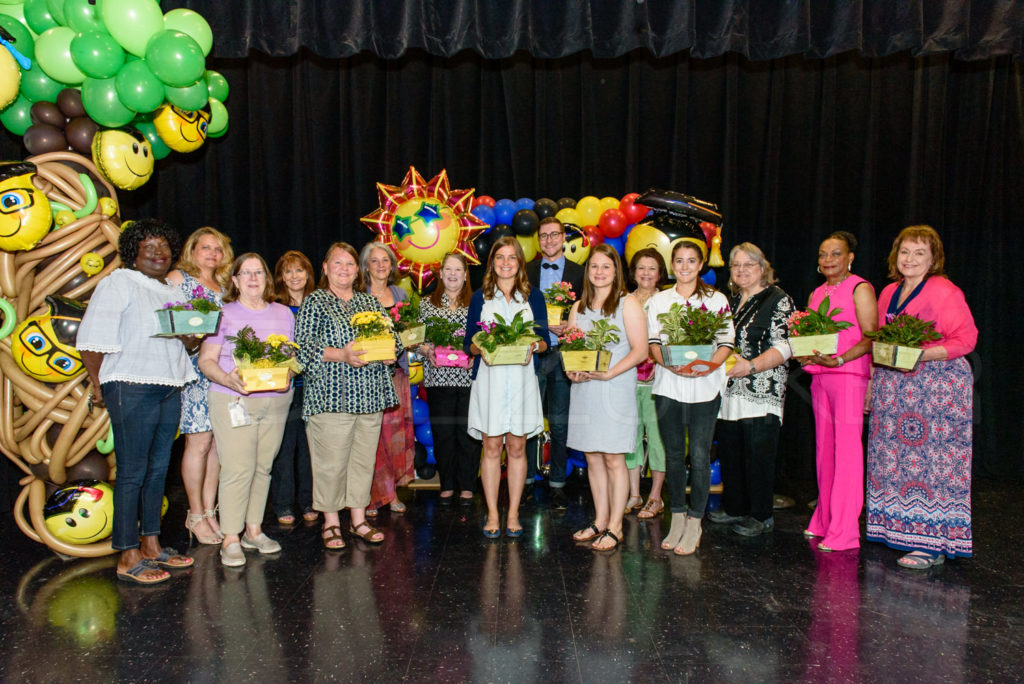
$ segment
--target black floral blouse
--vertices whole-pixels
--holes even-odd
[[[471,370],[462,368],[437,366],[425,361],[424,366],[424,386],[428,388],[433,387],[470,387],[472,383]],[[447,294],[442,294],[442,307],[436,307],[427,299],[421,300],[421,322],[434,316],[459,324],[464,328],[467,321],[468,307],[460,307],[454,310],[450,308],[450,301]]]

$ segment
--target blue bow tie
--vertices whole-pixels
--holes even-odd
[[[542,268],[558,270],[559,269],[559,265],[554,263],[549,263],[545,262],[541,264]]]

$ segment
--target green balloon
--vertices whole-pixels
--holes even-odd
[[[170,86],[164,86],[167,101],[183,110],[190,111],[195,111],[205,107],[209,98],[208,89],[204,80],[200,80],[194,84],[181,88],[174,88]]]
[[[151,112],[160,106],[164,100],[164,85],[152,72],[144,60],[138,60],[122,66],[115,79],[115,85],[121,103],[128,108],[137,112]]]
[[[206,20],[198,13],[189,9],[180,8],[171,10],[164,15],[164,25],[166,29],[179,31],[193,38],[200,47],[204,56],[208,55],[212,47],[213,37],[212,31]]]
[[[88,77],[101,79],[113,77],[121,68],[125,60],[125,53],[119,44],[106,32],[90,31],[78,35],[72,41],[70,46],[71,56],[78,68]]]
[[[102,33],[109,33],[100,15],[98,0],[91,2],[87,0],[64,0],[64,11],[66,20],[65,24],[78,33],[84,33],[94,31],[98,31]]]
[[[209,97],[216,99],[222,102],[227,99],[229,92],[229,86],[225,77],[218,72],[207,70],[204,77],[208,87]]]
[[[0,121],[8,130],[16,135],[20,136],[24,135],[26,131],[32,124],[30,113],[32,102],[20,95],[18,98],[0,113]]]
[[[23,7],[26,24],[35,34],[41,34],[50,28],[57,26],[57,23],[51,15],[47,6],[46,0],[26,0]]]
[[[44,71],[55,80],[66,84],[77,85],[85,78],[85,74],[76,66],[70,51],[70,45],[76,34],[69,28],[62,26],[50,28],[39,36],[36,42],[36,59]]]
[[[201,79],[205,71],[205,57],[196,41],[180,31],[167,30],[159,33],[152,38],[147,47],[145,58],[153,72],[167,85],[174,87],[190,86]]]
[[[38,61],[33,60],[32,67],[29,71],[22,71],[21,92],[26,98],[33,102],[44,101],[54,102],[59,92],[67,86],[52,79],[41,69]]]
[[[211,116],[210,121],[207,127],[207,136],[216,138],[222,136],[226,131],[229,119],[227,110],[223,103],[218,100],[211,97],[209,100],[209,104]]]
[[[124,106],[119,100],[114,78],[100,79],[86,78],[81,86],[83,103],[87,115],[103,127],[114,128],[122,126],[131,121],[136,114]]]
[[[57,23],[57,24],[66,26],[67,22],[65,17],[64,8],[64,0],[47,0],[46,5],[50,14]]]
[[[34,61],[35,49],[35,44],[31,33],[25,25],[12,16],[5,14],[0,14],[0,26],[7,30],[14,39],[13,45],[18,51],[29,59]]]
[[[147,139],[150,143],[152,150],[155,159],[163,159],[170,153],[170,149],[159,136],[154,125],[151,121],[139,120],[137,119],[133,124]]]
[[[14,5],[0,4],[0,15],[10,16],[15,19],[24,26],[27,27],[27,23],[24,16],[24,11],[23,4],[19,2],[20,3]]]
[[[152,0],[103,0],[100,9],[100,14],[108,31],[125,50],[141,57],[145,55],[147,43],[158,32],[164,30],[163,14],[158,4]]]

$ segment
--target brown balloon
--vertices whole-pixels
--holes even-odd
[[[67,141],[62,130],[48,124],[34,124],[27,129],[23,137],[23,142],[25,146],[32,155],[38,155],[67,149]]]
[[[96,451],[92,451],[76,464],[67,470],[68,481],[87,479],[93,479],[105,481],[109,481],[110,471],[110,467],[105,456]]]
[[[82,154],[91,154],[91,149],[93,137],[100,128],[96,123],[86,116],[79,116],[70,120],[65,129],[65,136],[68,143],[72,149]]]
[[[66,88],[59,93],[56,99],[56,103],[59,108],[66,118],[70,119],[87,115],[82,101],[81,92],[75,88]]]
[[[31,105],[30,112],[31,121],[35,124],[47,124],[62,130],[66,124],[66,119],[60,108],[52,102],[44,101],[38,101]]]

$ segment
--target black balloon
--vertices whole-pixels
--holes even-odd
[[[64,128],[66,122],[65,117],[59,108],[54,103],[46,101],[39,101],[31,105],[30,112],[30,117],[33,124],[46,124],[54,127],[60,130]]]
[[[547,218],[556,214],[559,209],[559,205],[554,200],[547,198],[541,198],[536,201],[534,205],[533,210],[537,215],[541,219]]]
[[[69,145],[76,151],[84,155],[90,155],[93,137],[100,128],[96,123],[86,116],[80,116],[70,120],[65,129],[65,136]]]
[[[63,131],[49,124],[34,124],[27,129],[23,137],[24,145],[32,156],[67,149],[67,143]]]
[[[511,225],[513,232],[518,236],[527,236],[531,235],[537,230],[539,223],[539,216],[533,210],[527,209],[523,209],[516,212]]]
[[[494,240],[493,231],[487,231],[489,232],[478,235],[473,241],[473,246],[480,261],[485,263]]]
[[[513,236],[514,232],[510,226],[506,224],[497,224],[490,233],[493,237],[494,241],[502,237]]]
[[[84,107],[80,90],[73,88],[66,88],[59,93],[56,99],[56,103],[65,117],[69,119],[77,117],[86,116],[85,108]]]
[[[568,197],[563,197],[557,201],[559,209],[570,208],[576,209],[577,201]]]

